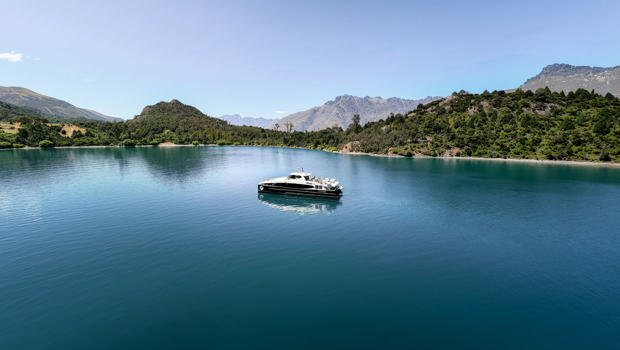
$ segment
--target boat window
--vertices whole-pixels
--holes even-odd
[[[278,186],[289,188],[307,189],[311,189],[314,187],[311,185],[309,185],[297,183],[279,183],[275,185]]]
[[[309,176],[305,176],[305,178],[304,176],[305,180],[309,180]]]

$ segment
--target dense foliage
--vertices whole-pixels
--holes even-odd
[[[422,106],[406,115],[393,115],[385,120],[365,125],[360,133],[350,138],[359,141],[358,150],[365,152],[380,153],[392,152],[404,155],[423,154],[433,156],[442,155],[569,160],[609,160],[620,161],[620,100],[610,94],[603,96],[584,90],[578,90],[567,94],[552,92],[548,89],[540,89],[535,92],[518,90],[511,93],[501,91],[470,94],[465,92],[455,93],[450,97]]]
[[[38,146],[44,139],[57,146],[82,145],[154,145],[165,142],[180,144],[220,144],[269,145],[403,155],[458,156],[605,161],[620,162],[620,100],[610,94],[603,96],[584,90],[564,94],[552,92],[547,89],[540,89],[535,92],[518,90],[511,93],[500,91],[471,94],[464,92],[455,93],[450,97],[424,105],[404,115],[396,114],[386,119],[361,126],[354,120],[348,130],[333,128],[311,132],[287,132],[251,127],[230,125],[224,121],[206,116],[197,109],[174,100],[168,103],[163,102],[147,107],[134,119],[119,123],[92,121],[80,121],[73,123],[80,128],[69,137],[61,124],[53,124],[42,118],[13,117],[10,122],[21,123],[17,134],[0,133],[0,141],[4,144]]]
[[[77,121],[72,123],[86,131],[76,131],[69,137],[63,133],[62,125],[42,118],[15,118],[10,121],[20,125],[18,134],[0,133],[0,141],[23,143],[30,146],[37,146],[41,140],[49,140],[58,146],[119,145],[123,146],[146,145],[155,145],[166,142],[178,144],[261,145],[320,148],[329,147],[334,150],[344,141],[345,133],[339,128],[310,133],[298,132],[289,133],[281,131],[245,126],[233,126],[222,120],[206,116],[197,109],[174,100],[168,103],[164,102],[145,107],[142,113],[131,120],[119,123],[92,121]]]

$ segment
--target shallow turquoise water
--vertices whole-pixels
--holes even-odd
[[[0,152],[0,349],[243,348],[380,348],[571,349],[620,347],[620,169],[438,159],[398,159],[341,155],[305,150],[241,147],[168,148],[19,150]],[[256,182],[296,170],[300,165],[317,175],[336,177],[344,185],[344,196],[340,202],[256,194]]]

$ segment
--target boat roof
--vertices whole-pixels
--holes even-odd
[[[291,175],[295,175],[306,176],[310,176],[311,174],[312,173],[304,172],[293,172],[289,174]]]

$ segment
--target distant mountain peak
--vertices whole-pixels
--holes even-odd
[[[571,65],[567,64],[553,63],[555,64],[548,65],[543,68],[540,74],[554,74],[573,71],[576,66]]]
[[[425,104],[440,98],[438,97],[429,97],[419,100],[410,100],[393,97],[389,98],[375,97],[366,96],[361,97],[345,94],[336,97],[322,105],[313,107],[307,110],[289,115],[278,121],[279,126],[282,127],[288,123],[292,123],[295,130],[300,131],[325,129],[334,126],[347,128],[355,114],[360,114],[361,124],[386,118],[392,113],[405,113],[415,109],[420,103]]]
[[[238,114],[233,114],[231,115],[223,115],[218,118],[224,120],[232,125],[243,126],[253,126],[257,127],[266,128],[274,124],[278,119],[272,119],[257,117],[245,117]]]
[[[582,66],[576,66],[567,64],[553,63],[555,64],[548,65],[544,67],[539,75],[560,75],[583,74],[596,74],[608,70],[612,70],[619,67],[619,66],[607,68],[600,67]]]
[[[530,90],[534,91],[539,88],[549,87],[553,91],[574,91],[580,88],[594,91],[601,94],[611,93],[616,96],[620,96],[620,66],[610,67],[606,67],[576,66],[568,64],[555,63],[544,67],[540,73],[526,81],[520,88],[523,90]]]

